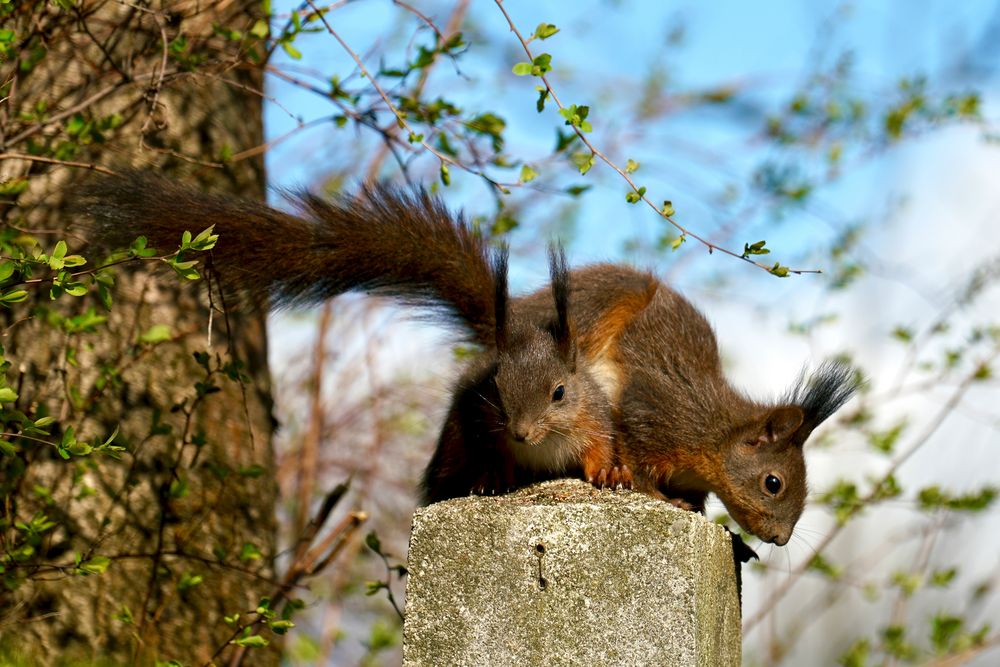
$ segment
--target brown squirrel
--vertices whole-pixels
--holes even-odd
[[[283,214],[264,205],[209,195],[134,173],[122,181],[107,181],[93,192],[98,202],[90,207],[99,222],[99,238],[123,246],[138,234],[147,235],[154,246],[169,247],[188,227],[214,227],[228,241],[214,248],[211,260],[223,283],[240,291],[264,290],[279,304],[317,301],[353,289],[395,296],[405,303],[435,308],[488,350],[460,380],[435,453],[424,475],[425,500],[432,501],[476,492],[500,491],[535,478],[579,471],[596,484],[635,485],[640,490],[688,509],[701,510],[708,492],[716,492],[739,525],[767,541],[785,545],[804,506],[806,483],[802,446],[810,432],[850,398],[856,387],[845,364],[825,364],[811,380],[800,379],[782,402],[772,405],[752,401],[733,389],[723,375],[714,333],[705,319],[689,302],[648,273],[617,265],[596,265],[569,272],[558,252],[550,258],[554,288],[507,302],[505,253],[490,258],[488,245],[433,197],[384,188],[363,190],[359,198],[341,197],[328,202],[309,195],[292,196],[305,217]]]
[[[741,527],[766,541],[784,546],[803,510],[807,488],[803,444],[814,429],[851,398],[858,385],[848,364],[827,361],[808,379],[804,373],[779,402],[771,404],[753,401],[731,386],[724,376],[714,332],[704,316],[687,300],[651,275],[626,266],[603,264],[574,270],[570,306],[580,330],[582,354],[601,359],[596,366],[608,368],[606,387],[615,409],[619,460],[633,475],[635,488],[689,510],[703,511],[708,492],[714,492]],[[610,297],[623,303],[640,295],[645,307],[624,309],[632,316],[613,327],[618,336],[603,336],[608,314],[614,312],[605,301]],[[524,299],[538,317],[546,307],[539,292]]]
[[[482,494],[502,493],[531,481],[580,473],[596,487],[630,485],[629,471],[618,466],[614,456],[613,431],[610,400],[579,355],[568,308],[570,274],[562,250],[550,247],[551,296],[546,301],[545,313],[533,321],[524,316],[519,300],[508,300],[506,249],[494,256],[496,347],[480,357],[460,378],[435,451],[424,473],[422,485],[424,500],[428,503],[468,494],[470,490]]]
[[[615,465],[610,401],[577,355],[577,345],[567,305],[570,274],[561,249],[550,249],[551,295],[545,296],[545,313],[531,321],[522,316],[518,300],[508,299],[506,247],[492,251],[488,241],[426,193],[379,186],[363,189],[357,197],[341,196],[328,201],[307,193],[287,195],[300,214],[283,213],[265,205],[203,192],[134,170],[119,179],[105,179],[89,188],[83,209],[96,220],[92,239],[102,246],[125,247],[142,234],[151,246],[163,249],[175,246],[184,231],[197,232],[212,225],[221,240],[211,251],[211,265],[225,291],[257,305],[275,307],[320,301],[351,290],[391,296],[407,304],[431,309],[486,349],[458,381],[436,450],[424,474],[422,488],[427,503],[471,493],[501,493],[528,481],[579,473],[597,486],[629,485],[628,471]]]

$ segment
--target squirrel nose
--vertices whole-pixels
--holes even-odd
[[[523,441],[527,439],[530,431],[530,425],[526,423],[517,423],[511,425],[511,432],[514,438],[519,441]]]
[[[783,546],[789,541],[789,536],[785,535],[774,535],[770,541],[778,546]]]

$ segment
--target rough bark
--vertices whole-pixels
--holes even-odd
[[[14,365],[7,377],[18,389],[17,408],[30,414],[51,414],[82,437],[106,437],[119,426],[118,443],[128,446],[120,461],[106,455],[62,461],[51,447],[24,447],[14,466],[5,458],[0,481],[6,496],[0,533],[12,540],[11,524],[44,512],[57,523],[14,592],[0,591],[0,637],[48,662],[68,655],[97,656],[127,665],[170,659],[199,665],[224,648],[234,632],[222,616],[253,609],[270,592],[275,533],[270,404],[264,316],[232,311],[209,318],[206,281],[184,284],[169,271],[119,270],[108,325],[91,334],[71,335],[51,325],[56,318],[102,309],[95,298],[48,300],[48,289],[34,289],[27,303],[0,313],[0,341]],[[213,25],[247,32],[259,17],[260,2],[83,3],[63,10],[54,3],[26,3],[2,20],[20,36],[35,35],[17,46],[21,63],[39,48],[45,56],[30,70],[11,60],[3,66],[6,101],[1,119],[5,154],[33,152],[31,143],[50,149],[66,135],[66,123],[77,114],[87,120],[119,115],[122,124],[80,148],[70,161],[108,166],[141,165],[216,189],[263,197],[263,160],[246,159],[221,167],[200,164],[262,143],[261,102],[262,68],[248,59],[252,40],[219,36]],[[29,188],[0,209],[5,226],[32,231],[41,241],[58,238],[43,231],[66,229],[70,243],[86,235],[86,221],[71,210],[80,182],[98,176],[83,168],[7,158],[0,166],[2,180],[27,177]],[[208,351],[210,365],[239,359],[246,377],[238,381],[214,374],[219,390],[197,401],[195,384],[207,376],[193,354]],[[83,576],[71,568],[76,554],[111,558],[105,573]],[[135,343],[139,335],[157,323],[171,326],[172,340],[155,346]],[[246,664],[277,664],[274,648],[247,654]],[[25,117],[41,103],[47,108],[42,120]],[[193,575],[204,577],[200,584],[184,588]],[[50,120],[76,107],[63,121]]]

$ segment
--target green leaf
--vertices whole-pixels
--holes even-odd
[[[59,240],[56,245],[50,257],[53,258],[62,259],[67,254],[68,248],[66,242],[62,240]]]
[[[752,244],[745,244],[742,257],[746,258],[752,255],[760,255],[769,254],[771,251],[765,247],[766,241],[762,240]]]
[[[258,19],[250,30],[250,34],[258,38],[263,39],[267,37],[269,33],[269,24],[263,19]]]
[[[686,234],[682,233],[675,238],[671,243],[672,250],[676,251],[686,240]]]
[[[528,183],[535,179],[538,175],[536,171],[528,164],[523,165],[521,170],[519,179],[521,183]]]
[[[27,179],[22,178],[18,178],[2,182],[0,182],[0,196],[10,197],[18,195],[26,190],[29,184]]]
[[[280,635],[286,634],[288,630],[295,627],[295,625],[292,621],[286,620],[277,620],[271,622],[269,625],[272,631]]]
[[[554,35],[560,31],[560,29],[554,25],[542,22],[544,23],[539,23],[529,41],[536,39],[544,40]]]
[[[533,59],[530,73],[535,76],[543,76],[552,69],[551,64],[551,54],[543,53]]]
[[[675,214],[675,210],[670,200],[664,200],[663,205],[660,211],[661,215],[669,218]]]
[[[559,110],[560,115],[566,120],[565,124],[579,128],[582,132],[588,132],[592,131],[592,125],[586,120],[589,114],[589,106],[585,105],[571,105]]]
[[[12,403],[17,400],[18,394],[14,390],[9,387],[0,387],[0,404],[7,403]]]
[[[775,276],[782,277],[789,277],[789,268],[786,266],[782,266],[779,262],[775,262],[774,266],[768,271]]]
[[[300,60],[302,56],[301,52],[291,44],[291,42],[286,40],[281,42],[281,45],[283,49],[292,59],[296,60]],[[295,13],[293,16],[297,16]]]
[[[906,421],[901,421],[891,428],[885,431],[871,433],[868,437],[869,443],[875,450],[885,454],[891,454],[895,444],[906,427]]]
[[[536,86],[536,91],[540,93],[538,99],[536,102],[536,110],[540,113],[544,110],[545,102],[549,94],[549,90],[544,86]]]
[[[198,251],[205,251],[215,247],[217,241],[220,236],[213,234],[214,224],[198,234],[190,243],[190,247]]]
[[[832,579],[837,579],[843,574],[843,568],[835,565],[830,562],[821,554],[817,552],[808,563],[808,569],[818,572]]]
[[[87,293],[87,289],[82,283],[76,282],[64,283],[61,288],[69,295],[78,297],[83,296]]]
[[[13,262],[5,261],[0,263],[0,284],[1,284],[10,278],[13,274],[15,270],[15,266]]]
[[[914,334],[913,330],[909,328],[901,326],[896,326],[892,332],[892,336],[896,339],[902,342],[909,342],[913,340]]]
[[[645,195],[646,189],[644,186],[640,186],[637,191],[631,191],[626,194],[626,201],[631,204],[637,203],[643,199],[641,198]]]
[[[931,586],[938,587],[945,587],[951,583],[957,574],[957,568],[952,567],[944,570],[936,570],[931,573],[928,582]]]
[[[938,614],[932,620],[931,637],[931,641],[935,649],[939,653],[943,653],[949,649],[952,642],[958,636],[962,629],[965,621],[960,617],[944,614]]]
[[[86,264],[86,259],[79,255],[70,255],[63,258],[63,267],[70,268],[80,266]]]
[[[177,588],[178,592],[183,592],[200,585],[203,581],[203,576],[190,573],[185,573],[177,583]]]
[[[230,642],[238,646],[254,648],[260,648],[268,646],[269,642],[267,639],[259,635],[252,635],[244,637],[238,638]]]
[[[101,574],[106,571],[111,562],[109,558],[102,556],[94,556],[94,557],[81,563],[77,569],[80,574]]]
[[[513,66],[512,71],[514,75],[520,76],[524,76],[532,74],[532,64],[528,62],[519,62]]]
[[[153,344],[170,340],[173,334],[173,330],[169,325],[163,324],[158,324],[151,327],[138,338],[139,342],[144,343]]]
[[[639,162],[635,161],[630,158],[627,162],[625,169],[625,172],[631,174],[638,170],[640,166]]]
[[[254,545],[250,543],[244,543],[240,551],[239,559],[244,562],[256,560],[260,560],[263,556],[259,549]]]
[[[449,169],[446,163],[442,162],[440,166],[440,177],[441,181],[445,186],[449,186],[451,182]]]
[[[572,155],[571,159],[582,175],[587,173],[594,165],[596,157],[594,153],[578,152]]]
[[[367,546],[373,551],[378,554],[382,555],[381,547],[381,543],[376,533],[373,531],[367,534],[365,540]]]

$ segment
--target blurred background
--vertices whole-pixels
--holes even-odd
[[[1000,658],[1000,530],[995,499],[1000,479],[1000,394],[994,372],[1000,345],[998,278],[1000,274],[1000,152],[997,145],[1000,4],[994,0],[796,3],[589,1],[561,3],[372,0],[334,3],[325,18],[372,75],[364,78],[351,54],[314,17],[296,30],[291,12],[311,13],[309,4],[275,3],[271,34],[291,34],[268,67],[266,119],[268,175],[279,205],[281,187],[334,191],[370,178],[425,184],[493,236],[511,242],[514,291],[525,292],[545,284],[545,241],[562,239],[573,265],[614,260],[652,269],[700,307],[715,326],[730,378],[751,396],[779,396],[801,371],[835,355],[850,359],[867,380],[866,389],[809,442],[810,503],[789,546],[778,548],[750,541],[762,560],[744,569],[744,664],[995,664]],[[348,509],[364,509],[392,564],[404,561],[417,479],[430,454],[463,354],[443,332],[384,302],[348,295],[317,311],[283,313],[273,317],[270,354],[277,385],[285,526],[333,485],[352,478]],[[288,641],[292,664],[399,664],[401,622],[377,581],[388,581],[397,602],[405,585],[358,537],[337,568],[312,583],[307,612]],[[538,111],[540,78],[511,72],[527,56],[503,9],[537,56],[551,54],[547,80],[563,105],[589,106],[587,140],[642,187],[656,208],[669,199],[680,226],[738,255],[762,239],[771,253],[752,256],[772,272],[717,251],[680,232],[643,202],[628,202],[629,183],[576,139],[550,96]],[[372,79],[407,113],[409,129],[397,127]],[[725,522],[722,504],[713,503],[708,516]],[[408,151],[385,139],[410,137]]]

